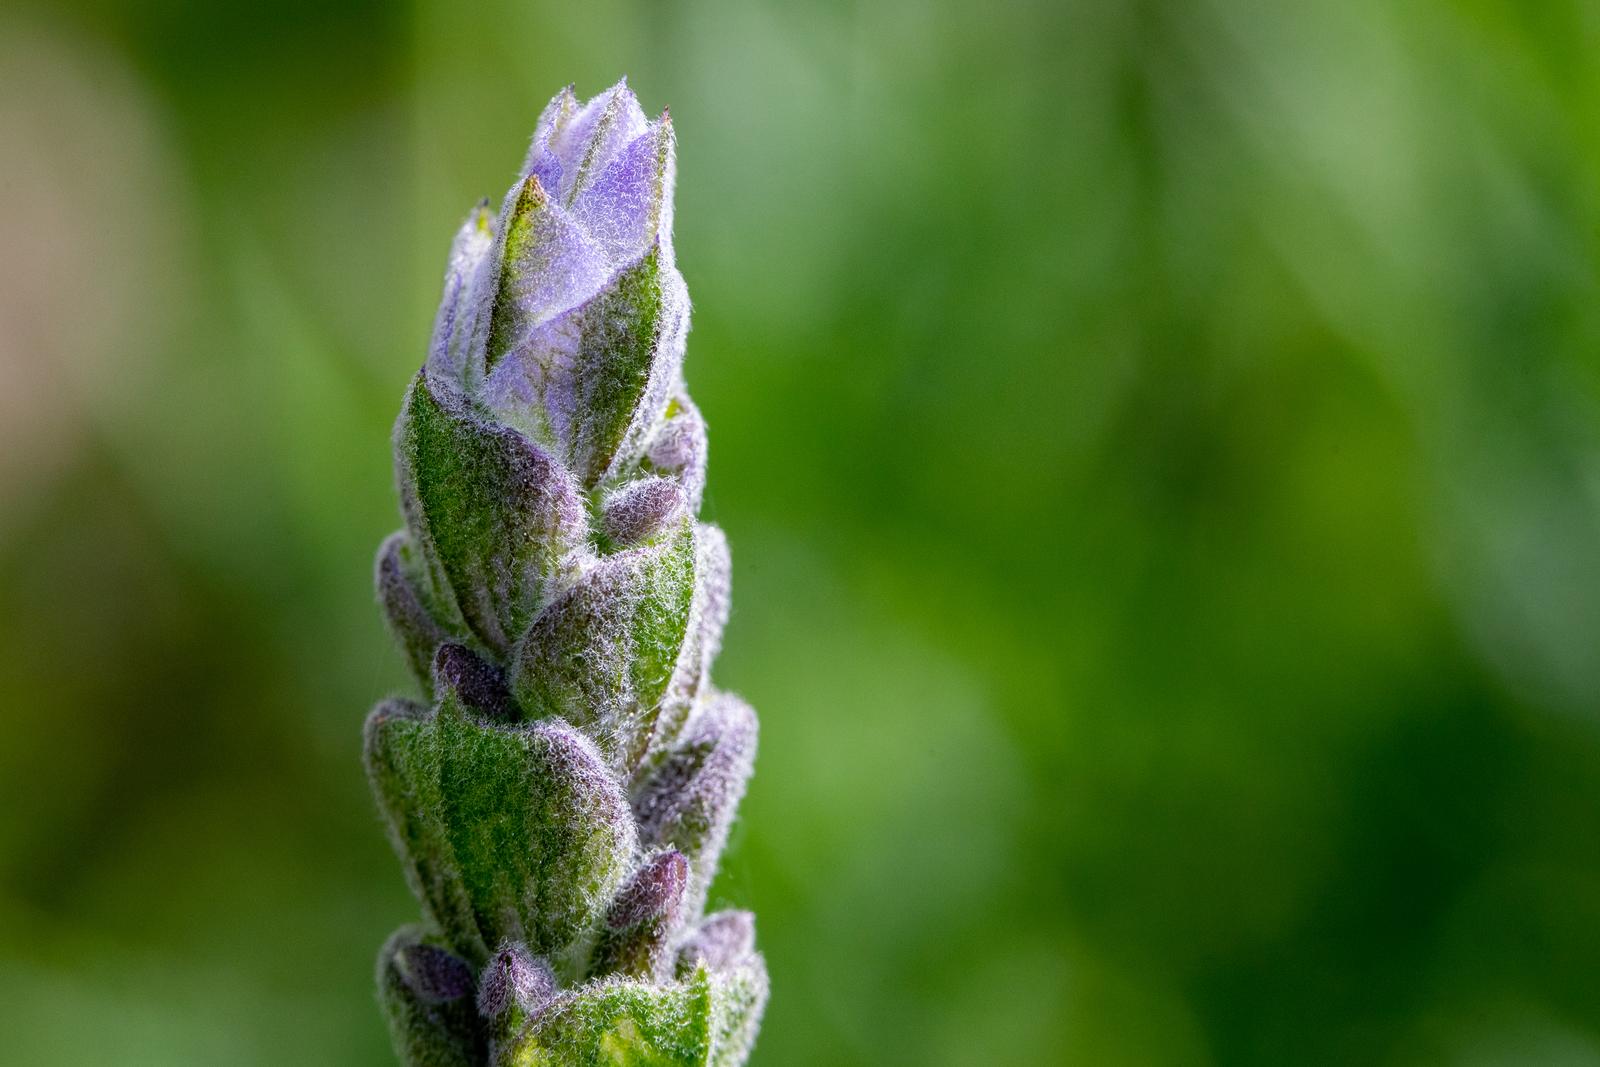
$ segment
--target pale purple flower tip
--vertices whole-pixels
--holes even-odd
[[[463,227],[452,253],[428,365],[432,373],[459,384],[496,417],[555,447],[589,485],[642,453],[678,379],[688,321],[689,296],[675,265],[672,236],[675,147],[669,116],[650,121],[624,81],[585,103],[565,89],[544,109],[520,175],[495,218],[476,210]]]
[[[702,962],[711,970],[723,970],[745,960],[754,952],[755,936],[754,914],[744,910],[727,910],[708,916],[682,946],[681,955],[686,963]]]

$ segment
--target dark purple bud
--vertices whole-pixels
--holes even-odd
[[[472,994],[474,985],[471,969],[464,961],[444,949],[423,942],[405,946],[399,950],[397,958],[405,981],[421,1001],[428,1003],[443,1003],[456,1000]]]
[[[501,945],[484,969],[478,993],[478,1008],[481,1015],[490,1019],[496,1018],[513,1006],[525,1013],[533,1013],[556,994],[557,985],[553,971],[544,959],[533,956],[521,942],[506,942]]]
[[[387,538],[378,552],[375,581],[378,593],[392,631],[402,645],[414,674],[425,687],[428,682],[428,667],[435,647],[447,637],[445,630],[428,610],[407,563],[407,557],[413,550],[407,534],[402,530]]]
[[[602,975],[612,974],[660,980],[669,976],[672,960],[670,948],[674,941],[690,876],[688,860],[678,850],[668,850],[657,855],[642,866],[618,894],[606,916],[606,927],[596,948],[593,972]]]
[[[653,477],[630,483],[608,496],[603,507],[604,534],[616,545],[629,546],[661,532],[685,513],[685,500],[682,488],[676,483],[665,478]]]
[[[683,486],[689,514],[699,513],[706,476],[707,448],[707,430],[701,414],[687,394],[679,393],[669,403],[665,419],[657,430],[647,450],[646,459],[658,472],[674,477]]]
[[[453,690],[466,705],[494,719],[506,722],[516,722],[519,718],[517,707],[500,670],[471,650],[459,644],[447,643],[438,647],[433,664],[433,675],[436,692]]]
[[[754,950],[755,942],[754,914],[743,910],[729,910],[716,913],[706,918],[684,944],[679,954],[680,969],[703,963],[713,971],[724,969],[748,958]]]
[[[757,738],[757,724],[754,712],[738,698],[726,693],[714,696],[689,723],[680,742],[647,781],[633,802],[643,844],[675,847],[690,857],[693,869],[686,907],[688,914],[696,914],[703,904],[736,810],[753,767]]]
[[[377,977],[378,995],[389,1021],[391,1036],[402,1063],[427,1064],[439,1067],[469,1067],[486,1062],[487,1050],[472,1000],[472,973],[465,963],[442,949],[422,943],[423,932],[414,926],[398,930],[385,945],[378,960]]]
[[[688,879],[689,867],[687,859],[678,851],[670,850],[659,855],[639,869],[618,895],[607,915],[607,925],[614,931],[626,930],[652,920],[670,916],[680,904]]]

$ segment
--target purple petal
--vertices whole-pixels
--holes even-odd
[[[505,355],[526,348],[541,326],[557,315],[593,297],[608,280],[612,272],[602,250],[561,206],[554,202],[536,176],[526,177],[508,200],[502,227],[503,261],[489,342],[488,363],[491,368]]]
[[[476,306],[475,287],[484,275],[483,266],[494,244],[494,221],[485,201],[472,210],[457,234],[451,248],[440,306],[437,313],[428,361],[435,370],[453,379],[459,379],[466,365]]]
[[[565,175],[559,197],[565,203],[570,202],[583,185],[600,173],[621,148],[644,131],[648,121],[638,101],[623,79],[610,89],[587,102],[572,119],[553,130],[547,149],[560,160]]]
[[[664,118],[628,143],[606,167],[588,182],[572,202],[572,216],[616,263],[639,255],[659,234],[664,244],[670,242],[675,158],[674,138],[670,122]]]

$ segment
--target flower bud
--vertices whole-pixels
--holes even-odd
[[[369,718],[367,752],[369,776],[414,889],[454,947],[474,962],[486,960],[491,947],[509,938],[523,941],[542,954],[568,945],[600,920],[625,872],[637,840],[625,797],[590,740],[560,721],[519,728],[483,722],[469,715],[451,691],[436,710],[417,715],[414,706],[384,704]]]
[[[755,753],[755,715],[712,687],[710,676],[729,608],[730,554],[720,529],[696,522],[706,479],[707,430],[681,375],[690,306],[672,243],[675,136],[668,115],[651,120],[623,81],[586,103],[565,89],[541,113],[523,169],[496,211],[480,203],[455,235],[425,365],[412,381],[393,435],[395,466],[405,528],[384,543],[375,566],[379,599],[428,703],[386,700],[368,717],[363,753],[372,791],[428,925],[394,937],[379,962],[379,989],[401,1057],[411,1067],[619,1062],[734,1067],[744,1062],[766,1001],[766,975],[747,912],[701,918],[705,897]]]
[[[690,971],[698,964],[702,964],[714,971],[724,970],[747,959],[754,951],[755,937],[754,916],[750,911],[728,910],[715,913],[707,917],[684,943],[679,953],[678,969],[681,974]]]
[[[403,928],[391,937],[378,957],[377,978],[379,997],[385,1009],[396,1053],[405,1064],[433,1067],[474,1067],[484,1063],[487,1052],[472,1000],[472,976],[466,965],[440,948],[422,942],[422,934],[414,927]],[[447,995],[459,987],[464,977],[465,986],[459,995]]]
[[[471,995],[474,990],[472,971],[465,962],[444,949],[425,943],[413,943],[400,947],[395,958],[403,977],[412,991],[424,1002],[434,1004],[450,1002]]]
[[[378,553],[375,579],[378,593],[392,632],[400,643],[414,675],[426,686],[430,685],[429,669],[436,649],[449,635],[427,606],[413,546],[408,535],[402,530],[385,539]]]
[[[525,1014],[533,1014],[557,992],[556,979],[548,963],[528,952],[526,946],[519,942],[506,942],[501,945],[484,970],[478,991],[477,1006],[480,1014],[487,1019],[495,1019],[514,1008]]]
[[[603,530],[608,540],[619,546],[630,546],[654,537],[685,516],[684,490],[675,482],[666,478],[655,477],[641,479],[627,484],[607,496],[603,508]]]
[[[569,473],[547,451],[516,429],[482,420],[464,398],[423,372],[416,376],[396,428],[395,444],[402,498],[410,532],[421,546],[432,570],[451,590],[467,625],[484,645],[500,654],[505,652],[576,565],[587,536],[587,516],[581,493]]]
[[[652,544],[614,554],[593,565],[569,591],[532,624],[511,666],[510,685],[519,703],[530,716],[558,715],[598,738],[613,766],[625,770],[638,764],[654,735],[655,721],[690,630],[695,586],[696,533],[686,522],[676,532]]]
[[[434,689],[439,692],[450,690],[467,706],[494,720],[509,722],[517,722],[518,714],[515,703],[505,682],[503,672],[464,646],[452,642],[439,645],[433,663]]]
[[[753,768],[757,733],[756,717],[750,707],[731,695],[719,694],[690,722],[680,743],[646,782],[633,802],[642,841],[651,846],[674,846],[689,858],[692,874],[686,905],[688,914],[698,913],[703,904],[736,809]]]
[[[662,979],[669,975],[671,960],[670,945],[676,931],[689,878],[689,863],[679,851],[669,850],[659,854],[639,868],[618,894],[607,913],[604,931],[595,952],[594,969],[606,973]]]

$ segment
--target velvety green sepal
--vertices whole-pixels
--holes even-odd
[[[647,434],[653,430],[667,404],[670,389],[679,375],[687,320],[687,296],[682,293],[681,275],[663,270],[661,246],[655,245],[633,266],[625,270],[581,312],[574,389],[578,415],[574,421],[571,442],[572,465],[587,484],[594,484],[642,452]]]
[[[418,898],[433,925],[443,931],[451,944],[477,964],[487,952],[471,902],[458,871],[442,814],[447,804],[440,788],[440,758],[434,712],[408,701],[390,700],[379,704],[367,718],[364,737],[364,757],[370,785],[413,894]]]
[[[368,722],[368,771],[413,885],[429,914],[457,949],[479,966],[502,941],[519,941],[551,961],[559,973],[570,973],[627,871],[636,840],[625,796],[590,740],[560,721],[521,728],[483,721],[465,707],[454,691],[446,691],[435,712],[388,714],[382,706]]]
[[[521,729],[480,724],[447,701],[437,714],[442,786],[448,802],[444,815],[455,857],[487,945],[514,938],[553,962],[558,974],[568,970],[569,948],[595,925],[624,876],[636,842],[624,795],[590,740],[562,722],[547,722]]]
[[[684,982],[655,985],[635,980],[608,978],[562,995],[533,1020],[517,1041],[507,1046],[500,1060],[501,1067],[703,1067],[712,1060],[715,1027],[711,977],[703,969]]]
[[[486,1048],[478,1020],[469,971],[460,963],[467,985],[456,989],[453,974],[439,974],[441,962],[455,959],[442,948],[430,942],[417,927],[404,927],[391,937],[379,955],[377,970],[378,995],[386,1016],[396,1054],[407,1067],[471,1067],[484,1062]]]
[[[731,608],[731,559],[725,534],[716,526],[701,524],[696,527],[694,591],[684,641],[669,685],[661,700],[652,741],[652,753],[647,753],[642,767],[653,766],[666,751],[667,744],[676,738],[709,681],[711,666],[721,647],[722,636]]]
[[[763,956],[752,952],[736,963],[709,972],[712,995],[712,1048],[707,1067],[738,1067],[746,1061],[757,1036],[769,993],[769,980]]]
[[[520,431],[479,419],[450,387],[436,384],[425,370],[415,378],[396,428],[396,457],[408,526],[425,551],[435,582],[448,585],[471,632],[490,649],[504,654],[545,602],[573,571],[587,538],[587,514],[576,484],[562,465]]]
[[[519,650],[511,672],[510,688],[531,717],[560,716],[599,740],[608,757],[622,770],[638,765],[653,737],[660,705],[675,674],[693,616],[697,547],[696,528],[684,521],[675,533],[647,546],[616,553],[590,568],[574,586],[535,621]]]

